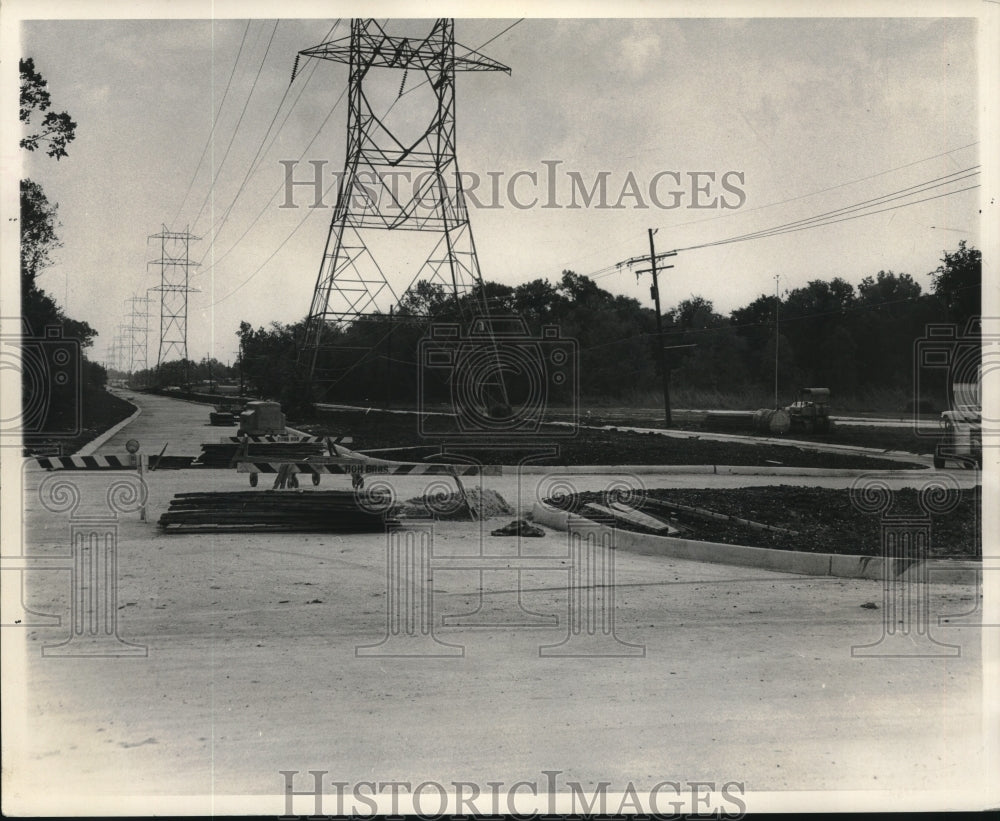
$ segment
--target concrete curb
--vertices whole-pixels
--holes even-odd
[[[884,579],[884,560],[880,557],[801,552],[699,541],[645,534],[598,525],[605,533],[614,534],[616,548],[644,555],[660,556],[702,562],[726,564],[813,576],[867,579],[880,581]],[[923,570],[929,583],[977,585],[981,574],[981,565],[975,562],[940,560],[929,560]],[[558,530],[567,530],[571,522],[584,523],[593,528],[594,523],[587,518],[563,511],[554,510],[535,502],[532,513],[533,522]],[[924,573],[917,572],[914,563],[894,559],[889,565],[892,578],[907,582],[923,582]]]
[[[136,407],[136,410],[128,417],[101,434],[72,455],[77,456],[86,456],[93,455],[94,451],[100,447],[107,441],[137,418],[142,412],[141,408]]]
[[[655,428],[647,428],[624,425],[613,425],[593,426],[579,425],[580,428],[609,431],[614,430],[643,434],[651,434],[680,439],[701,439],[707,441],[750,443],[789,447],[816,452],[838,453],[888,459],[892,461],[904,461],[931,464],[932,458],[924,455],[894,450],[885,450],[861,446],[811,442],[806,440],[786,439],[748,434],[729,434],[710,431],[680,431]],[[556,425],[567,425],[572,423],[552,422]]]
[[[669,474],[690,475],[694,474],[733,475],[843,476],[854,477],[871,474],[889,477],[910,477],[915,475],[926,476],[930,472],[927,468],[871,470],[867,469],[785,467],[779,466],[674,465],[616,465],[566,466],[525,465],[521,466],[502,466],[503,475],[531,475],[557,473],[563,474],[610,475],[629,473],[638,475],[647,474]]]
[[[547,424],[565,427],[575,427],[580,429],[609,431],[614,430],[644,434],[653,434],[673,438],[691,438],[709,441],[751,443],[780,446],[789,446],[812,451],[866,456],[894,461],[924,463],[929,467],[932,463],[932,457],[907,452],[833,443],[820,443],[807,440],[788,439],[749,434],[730,434],[712,431],[690,431],[640,427],[626,424],[592,425],[570,422],[552,421]],[[364,411],[373,409],[359,406],[319,403],[316,407],[336,411]],[[453,413],[409,410],[378,410],[386,413],[453,416]]]

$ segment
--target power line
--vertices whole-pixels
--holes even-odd
[[[203,255],[202,260],[212,252],[215,238],[228,221],[230,215],[251,177],[257,173],[263,164],[263,159],[274,143],[303,94],[317,67],[315,63],[304,83],[300,84],[299,94],[289,107],[281,124],[265,148],[264,144],[274,125],[291,88],[291,83],[286,89],[280,100],[270,123],[259,144],[256,152],[232,201],[222,216],[211,229],[213,234],[212,243]],[[327,39],[341,22],[338,18],[327,34]],[[329,119],[329,115],[320,127],[320,131]],[[240,238],[248,233],[249,227]]]
[[[872,206],[908,197],[979,175],[978,165],[877,197],[817,215],[757,231],[739,235],[720,240],[672,249],[677,252],[695,250],[785,234],[829,225],[886,212],[979,188],[979,184],[957,189],[932,196],[900,203],[886,208],[871,210]],[[615,272],[602,270],[593,279],[601,278]],[[856,211],[864,211],[864,213],[852,213]]]
[[[275,198],[282,190],[285,185],[279,185],[261,210],[236,241],[222,254],[218,258],[213,259],[212,263],[199,273],[206,273],[214,269],[225,257],[229,255],[242,240],[250,231],[272,204]],[[316,139],[317,139],[346,93],[346,86],[335,102],[329,113],[312,138],[300,155],[298,159],[300,161]],[[310,209],[306,216],[292,232],[293,234],[308,217],[312,215],[314,209]],[[323,198],[330,191],[336,181],[336,177],[334,180],[322,193]],[[238,286],[236,290],[240,288],[261,270],[258,268],[250,277]],[[222,298],[227,299],[234,291]],[[202,260],[206,257],[202,256]],[[204,255],[207,256],[208,252]]]
[[[475,49],[470,49],[460,56],[465,57],[474,54],[479,56],[479,50],[484,48],[512,29],[526,18],[520,18],[489,40],[479,46]],[[402,97],[415,91],[430,82],[428,78],[400,93],[387,110],[383,116],[386,117],[391,110]]]
[[[251,281],[270,261],[312,215],[317,209],[309,209],[308,213],[295,227],[292,231],[279,245],[272,254],[245,279],[235,288],[224,296],[212,303],[209,307],[214,307],[229,298]],[[249,231],[252,226],[258,221],[273,200],[282,190],[283,186],[279,185],[269,201],[240,238],[221,256],[208,267],[206,271],[212,268],[221,261],[224,256],[228,255]],[[313,138],[300,155],[299,160],[303,157],[324,127],[338,105],[345,95],[347,90],[347,86],[345,86],[330,112],[315,134]],[[472,53],[477,51],[497,39],[516,25],[525,18],[521,18],[506,28],[489,40],[469,52]],[[323,192],[324,198],[332,188],[337,179],[335,177],[334,180]],[[411,87],[404,94],[414,90],[424,83],[422,83],[417,86]],[[395,104],[395,100],[389,109]]]
[[[727,239],[676,250],[687,250],[759,237],[769,235],[773,232],[783,233],[785,229],[797,226],[814,227],[805,224],[824,220],[831,217],[866,209],[870,207],[899,199],[956,182],[976,175],[981,172],[975,171],[981,166],[977,165],[965,169],[883,195],[846,206],[811,217],[794,221],[770,228],[752,232]],[[912,203],[902,203],[901,207]]]
[[[490,44],[522,22],[526,18],[520,18],[493,37],[483,43],[474,50],[470,50],[467,54],[473,53],[485,47]]]
[[[671,225],[672,229],[735,216],[739,216],[768,208],[786,204],[855,184],[868,181],[884,175],[908,168],[964,150],[978,145],[980,141],[975,141],[966,145],[917,160],[860,178],[840,183],[826,188],[748,209],[735,211],[701,219]]]
[[[894,210],[979,188],[979,183],[968,187],[946,192],[929,197],[902,203],[890,207],[818,223],[765,233],[759,236],[755,235],[743,237],[738,237],[706,244],[693,246],[676,250],[684,251],[744,241],[800,231],[812,228],[823,227],[841,222],[848,221]]]
[[[670,226],[671,229],[684,226],[691,225],[722,218],[736,216],[767,208],[789,203],[872,179],[962,151],[979,144],[979,140],[971,143],[914,161],[864,177],[839,183],[833,186],[804,194],[774,203],[770,203],[743,211],[734,212],[678,224]],[[615,263],[595,270],[586,276],[593,278],[601,278],[617,272],[620,268]]]
[[[212,303],[208,307],[215,307],[235,294],[251,281],[277,254],[292,237],[312,215],[314,212],[311,208],[305,216],[295,227],[292,231],[258,267],[245,279],[237,286],[224,296]],[[336,181],[336,178],[324,192],[324,196],[333,186]]]
[[[230,89],[231,84],[245,44],[251,21],[248,20],[241,41],[226,87],[214,119],[211,130],[188,186],[174,219],[173,224],[177,223],[184,205],[196,179],[214,135],[219,119]]]
[[[256,74],[238,120],[234,127],[232,135],[204,200],[192,224],[196,225],[214,191],[215,187],[245,114],[253,95],[262,70],[270,49],[277,28],[280,21],[276,20]]]

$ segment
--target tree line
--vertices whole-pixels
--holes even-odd
[[[954,322],[960,330],[980,311],[981,253],[962,241],[955,251],[945,252],[928,293],[908,274],[882,270],[864,278],[856,287],[842,278],[815,280],[777,296],[764,294],[726,315],[716,311],[711,300],[695,295],[664,312],[664,345],[673,390],[698,394],[705,401],[772,396],[776,366],[781,403],[792,401],[801,387],[829,387],[836,397],[895,397],[901,403],[912,394],[914,349],[929,323]],[[659,392],[655,311],[632,298],[610,294],[588,277],[565,270],[555,284],[542,278],[514,287],[486,280],[480,290],[454,301],[441,285],[418,282],[392,314],[376,314],[346,325],[329,326],[316,363],[319,379],[313,384],[305,377],[299,353],[305,322],[254,328],[244,321],[238,330],[245,381],[257,392],[297,407],[310,400],[412,405],[419,400],[448,402],[450,387],[438,368],[428,367],[426,349],[430,323],[465,322],[485,301],[492,317],[515,316],[529,338],[541,339],[544,327],[557,327],[560,338],[575,340],[579,366],[579,384],[563,386],[588,401],[630,402]],[[943,373],[936,382],[923,382],[929,403],[945,405],[946,379]],[[549,401],[571,398],[546,385]]]

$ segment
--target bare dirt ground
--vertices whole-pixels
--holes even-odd
[[[386,536],[382,534],[165,535],[129,514],[120,518],[116,611],[121,638],[149,649],[143,658],[43,658],[40,647],[65,640],[70,614],[66,572],[29,573],[26,602],[34,611],[62,616],[61,627],[23,626],[22,749],[4,765],[19,794],[78,802],[103,794],[145,796],[164,811],[173,795],[200,795],[202,812],[211,811],[211,796],[257,795],[265,813],[283,811],[281,770],[328,769],[330,780],[539,780],[543,769],[557,769],[591,789],[601,780],[648,789],[659,780],[744,781],[750,791],[818,789],[893,790],[947,782],[948,788],[978,790],[983,777],[980,632],[976,627],[937,626],[936,616],[977,610],[976,589],[928,585],[935,640],[956,645],[959,655],[905,659],[852,657],[852,646],[878,645],[885,631],[880,583],[794,575],[617,553],[614,580],[616,635],[622,643],[643,646],[643,655],[623,658],[540,658],[539,647],[566,641],[568,597],[575,591],[564,569],[568,554],[565,534],[549,531],[539,540],[484,535],[510,517],[477,523],[443,522],[433,526],[434,555],[489,556],[490,571],[449,568],[447,559],[417,586],[432,595],[436,641],[464,647],[463,655],[447,658],[358,657],[358,646],[379,644],[387,635]],[[65,554],[71,521],[43,510],[35,492],[46,473],[28,475],[26,542],[33,555]],[[175,492],[219,487],[217,471],[171,471],[153,474],[156,488],[148,515],[152,523]],[[77,475],[87,513],[102,508],[110,474]],[[551,569],[516,570],[523,556],[545,557]],[[240,486],[242,477],[229,473],[227,485]],[[398,494],[409,499],[410,478]]]
[[[676,512],[676,522],[685,527],[682,538],[799,551],[853,555],[881,555],[880,516],[859,510],[850,500],[850,490],[779,485],[768,487],[746,487],[738,489],[648,489],[645,494],[650,500],[672,502],[795,532],[799,535],[769,531],[738,523],[717,521],[683,511]],[[928,547],[928,558],[979,559],[982,555],[981,526],[981,486],[958,492],[955,508],[951,512],[929,516],[932,529]],[[922,515],[916,488],[896,490],[893,495],[893,516],[909,515],[917,522]],[[602,518],[586,507],[587,503],[606,504],[605,494],[590,492],[559,501],[558,506],[596,519]],[[654,510],[640,498],[633,506],[647,513],[664,516],[662,508]],[[649,531],[617,518],[615,526],[645,532]]]
[[[545,495],[545,482],[568,481],[580,492],[600,492],[621,474],[560,476],[557,468],[549,475],[480,478],[510,503],[515,513],[479,522],[436,522],[430,534],[434,569],[415,576],[412,602],[429,602],[431,640],[448,655],[434,659],[365,654],[358,649],[384,647],[394,586],[386,533],[167,535],[154,526],[176,492],[247,489],[246,476],[231,471],[183,470],[149,472],[148,523],[127,512],[113,522],[119,548],[112,606],[120,639],[145,650],[134,657],[62,658],[42,655],[42,648],[66,641],[72,622],[69,552],[73,519],[42,507],[38,486],[56,474],[25,471],[23,551],[64,568],[20,574],[26,609],[4,629],[5,808],[67,813],[132,796],[133,812],[218,811],[237,796],[251,796],[251,811],[280,814],[285,808],[281,770],[326,770],[328,781],[536,781],[551,769],[593,791],[602,780],[619,792],[631,781],[641,792],[664,780],[744,783],[746,791],[861,790],[882,801],[914,789],[947,788],[953,807],[986,794],[987,777],[980,589],[956,585],[925,585],[918,610],[889,621],[881,582],[811,577],[614,552],[613,585],[589,583],[566,570],[572,554],[566,534],[548,530],[540,540],[488,536]],[[207,427],[204,408],[162,399],[135,420],[145,453],[215,439],[226,432]],[[570,604],[613,595],[615,657],[543,657],[539,648],[564,645],[570,635]],[[846,488],[849,477],[704,476],[669,472],[633,478],[649,487],[740,489],[778,484]],[[76,523],[107,514],[107,488],[121,473],[62,474],[82,495]],[[402,501],[421,494],[425,480],[405,476],[391,481]],[[887,479],[893,489],[913,485],[913,475]],[[57,616],[60,624],[40,625],[38,613]],[[335,812],[331,786],[325,812]]]

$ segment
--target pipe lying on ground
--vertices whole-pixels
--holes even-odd
[[[776,526],[769,525],[738,517],[713,511],[707,509],[684,505],[678,503],[646,498],[644,505],[670,510],[674,510],[687,513],[691,515],[718,521],[725,521],[746,526],[758,530],[779,533],[784,535],[799,536],[798,532]]]

